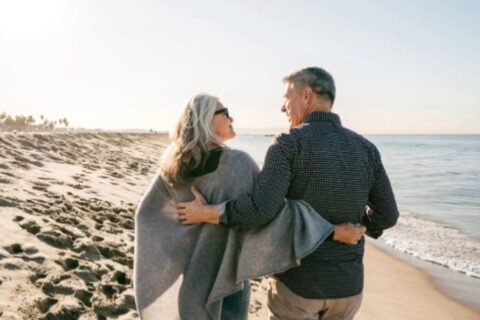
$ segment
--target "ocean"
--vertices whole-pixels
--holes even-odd
[[[396,226],[386,231],[381,239],[388,245],[395,249],[420,259],[428,261],[476,278],[480,278],[480,135],[463,136],[451,135],[446,136],[434,135],[373,135],[365,137],[377,146],[381,154],[383,163],[391,181],[401,215]],[[274,136],[241,134],[228,143],[231,147],[248,152],[262,168],[268,146],[274,141]]]

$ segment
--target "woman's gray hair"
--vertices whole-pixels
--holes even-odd
[[[198,94],[191,98],[171,135],[171,143],[163,155],[161,162],[161,170],[164,177],[171,185],[179,185],[188,183],[191,179],[189,173],[203,164],[208,149],[215,146],[226,147],[223,143],[212,130],[211,125],[217,106],[220,103],[218,98],[207,94]]]
[[[307,87],[311,88],[313,92],[320,96],[324,96],[328,97],[333,105],[335,98],[336,92],[334,80],[330,73],[323,69],[318,67],[308,67],[294,72],[283,79],[284,82],[293,84],[300,89]]]

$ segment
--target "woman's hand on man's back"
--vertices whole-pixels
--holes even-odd
[[[355,225],[351,223],[343,223],[345,224],[336,225],[334,233],[333,240],[347,244],[352,245],[356,245],[362,238],[365,234],[366,230],[365,226],[359,224]]]

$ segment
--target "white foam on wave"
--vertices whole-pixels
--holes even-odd
[[[480,243],[477,241],[466,236],[456,229],[436,222],[426,220],[409,213],[402,212],[396,226],[391,229],[385,231],[382,237],[386,243],[396,249],[421,259],[435,263],[452,269],[470,276],[480,278]]]

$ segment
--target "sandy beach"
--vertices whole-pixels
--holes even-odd
[[[156,134],[109,133],[0,133],[0,319],[138,319],[132,287],[134,215],[137,204],[156,172],[159,158],[168,141],[168,136]],[[439,290],[427,274],[368,243],[365,258],[366,280],[364,301],[356,319],[480,319],[480,313],[449,297]],[[265,280],[252,282],[252,295],[249,319],[267,319],[266,296],[267,288]]]
[[[402,319],[480,319],[480,313],[449,297],[438,290],[430,276],[424,273],[417,268],[395,258],[373,245],[367,244],[365,259],[365,278],[364,299],[360,310],[356,318],[360,320],[375,319],[383,319],[387,320]]]

